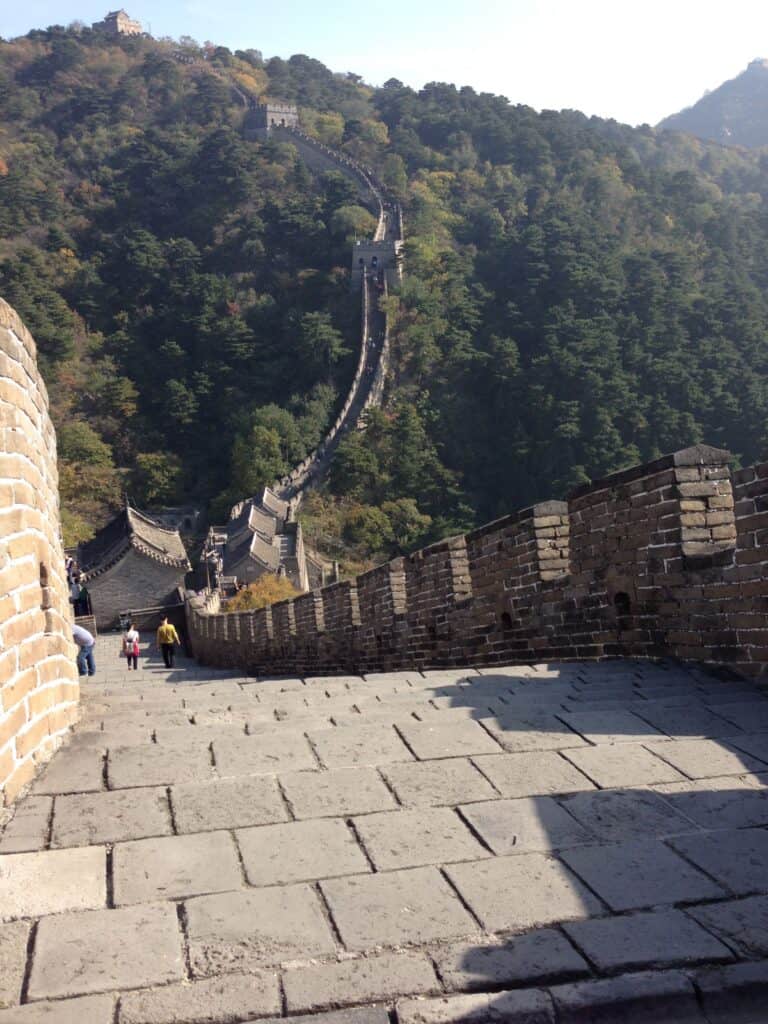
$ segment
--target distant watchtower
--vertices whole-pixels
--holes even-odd
[[[140,22],[132,19],[123,9],[117,11],[108,13],[103,21],[92,24],[92,28],[97,31],[101,31],[112,36],[116,36],[125,35],[129,36],[142,34],[143,30]]]
[[[402,280],[402,241],[398,239],[386,239],[381,241],[366,240],[356,241],[353,245],[352,252],[351,285],[353,290],[360,289],[364,275],[368,274],[378,278],[383,272],[390,288],[396,285]]]
[[[291,104],[268,101],[256,106],[251,115],[247,129],[247,133],[262,139],[266,139],[273,128],[299,128],[299,120],[297,107]]]

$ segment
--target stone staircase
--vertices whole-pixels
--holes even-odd
[[[155,651],[142,650],[139,672],[127,672],[116,635],[98,639],[96,676],[83,684],[82,720],[16,811],[0,843],[0,1024],[49,1021],[97,1024],[169,1024],[291,1018],[338,1024],[436,1024],[463,1021],[561,1022],[626,1020],[723,1021],[765,1001],[768,971],[768,698],[752,686],[673,666],[630,661],[304,678],[263,679],[203,668],[183,657],[167,671]]]

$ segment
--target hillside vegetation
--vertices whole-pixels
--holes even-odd
[[[359,310],[348,289],[349,240],[370,230],[369,216],[340,175],[312,179],[291,146],[243,139],[243,104],[230,87],[297,103],[307,131],[374,166],[405,206],[407,274],[400,293],[388,299],[393,329],[394,377],[385,409],[372,414],[368,429],[341,444],[328,489],[307,503],[307,531],[327,549],[361,561],[400,550],[532,502],[624,465],[702,440],[729,448],[744,461],[765,450],[768,403],[768,174],[761,156],[646,128],[636,130],[569,111],[537,113],[499,97],[435,83],[416,93],[393,80],[376,90],[304,56],[264,61],[258,52],[183,47],[198,63],[179,63],[177,45],[145,39],[106,40],[85,32],[48,30],[0,46],[0,292],[20,311],[39,341],[60,434],[63,495],[70,537],[87,531],[126,488],[137,502],[212,501],[215,514],[298,460],[323,434],[353,373]]]

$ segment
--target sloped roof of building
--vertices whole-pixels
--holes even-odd
[[[127,505],[123,510],[90,540],[79,549],[79,564],[88,579],[107,570],[132,549],[162,564],[185,571],[191,569],[185,548],[178,531],[167,528]]]

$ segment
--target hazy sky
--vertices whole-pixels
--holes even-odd
[[[568,107],[634,124],[653,123],[700,98],[703,92],[740,73],[752,58],[768,56],[768,4],[754,0],[573,0],[410,0],[331,0],[327,3],[305,0],[125,0],[128,13],[150,27],[154,36],[186,34],[236,48],[258,48],[267,56],[306,53],[338,71],[355,71],[375,85],[393,76],[417,88],[429,80],[449,81],[496,93],[539,109]],[[104,16],[111,0],[0,0],[0,36],[8,39],[32,28],[81,20],[89,23]]]

